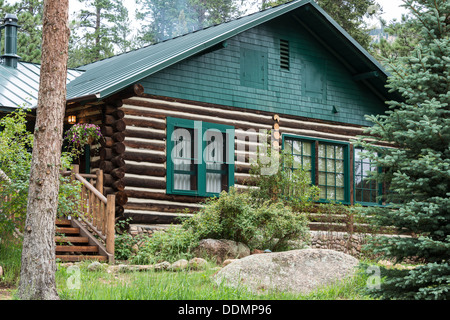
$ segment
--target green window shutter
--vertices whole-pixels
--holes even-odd
[[[317,180],[320,191],[320,202],[334,201],[346,204],[350,204],[350,168],[349,143],[289,135],[283,135],[283,149],[294,157],[293,170],[300,168],[311,172],[311,180],[314,185]]]
[[[179,194],[201,196],[214,196],[219,194],[223,190],[228,190],[230,186],[234,185],[234,128],[229,126],[190,120],[167,117],[167,171],[166,175],[167,179],[167,194]],[[183,138],[188,136],[190,140]]]
[[[315,98],[322,101],[326,101],[327,95],[326,85],[327,79],[327,64],[326,60],[312,57],[308,57],[303,59],[303,76],[302,80],[303,94],[308,97]]]
[[[268,64],[267,53],[258,50],[242,47],[240,55],[240,71],[241,85],[243,86],[255,88],[260,89],[267,89],[268,68]]]

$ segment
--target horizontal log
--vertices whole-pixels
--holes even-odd
[[[194,196],[172,195],[158,192],[150,191],[132,190],[126,189],[125,192],[129,198],[136,198],[147,199],[160,200],[171,201],[191,203],[200,203],[204,202],[207,198]]]
[[[118,155],[111,149],[113,148],[101,148],[99,155],[100,156],[100,160],[104,161],[105,160],[109,160]]]
[[[184,110],[182,114],[183,119],[187,119],[197,121],[204,121],[227,125],[232,125],[238,129],[242,129],[246,130],[251,129],[257,130],[262,129],[270,130],[272,127],[266,124],[257,123],[229,117],[227,118],[221,118],[217,117],[217,115],[213,118],[209,118],[203,115],[199,115],[194,113],[187,113]],[[127,103],[123,108],[126,114],[142,115],[149,117],[156,117],[179,116],[178,115],[163,109],[147,109],[142,107],[139,109],[135,110],[131,114],[130,111],[133,107],[131,104]]]
[[[128,127],[128,129],[124,131],[126,137],[133,137],[147,139],[163,140],[166,139],[166,134],[164,131],[150,130],[145,130],[145,128],[133,127]]]
[[[125,172],[133,174],[138,174],[154,176],[160,177],[164,177],[166,174],[166,169],[163,167],[148,165],[140,165],[132,163],[126,163],[125,166]]]
[[[111,160],[112,163],[117,167],[121,167],[125,166],[125,161],[122,155],[118,155],[120,156],[113,157]]]
[[[112,149],[116,154],[120,154],[119,155],[124,153],[125,151],[125,144],[122,142],[117,142],[113,145]]]
[[[116,132],[111,135],[111,136],[114,141],[119,142],[123,142],[125,139],[125,134],[122,132]]]
[[[182,216],[172,215],[156,214],[150,214],[135,212],[129,212],[125,211],[124,216],[127,220],[129,218],[131,219],[131,223],[148,224],[176,224],[181,222]]]
[[[118,179],[109,174],[104,174],[104,184],[105,188],[110,188],[112,189],[103,190],[109,194],[113,193],[116,191],[123,191],[125,188],[125,181],[124,183],[123,179]]]
[[[176,213],[180,212],[189,213],[193,213],[199,210],[199,208],[185,207],[187,206],[169,204],[171,205],[162,204],[150,203],[134,203],[128,202],[124,208],[126,209],[124,210],[136,210],[155,211],[169,213]]]
[[[110,137],[104,136],[102,140],[101,138],[100,141],[101,146],[105,147],[110,148],[114,145],[115,141]]]
[[[114,130],[118,132],[122,132],[125,131],[126,127],[126,125],[124,121],[125,120],[117,120],[112,124],[111,125],[114,129]]]
[[[126,105],[140,106],[143,107],[172,111],[176,111],[184,113],[193,113],[193,114],[230,119],[231,118],[237,120],[268,125],[272,125],[274,121],[270,116],[260,116],[250,112],[237,112],[233,110],[227,110],[219,108],[204,107],[196,105],[186,104],[175,102],[167,102],[159,100],[149,99],[132,99],[134,98],[125,100]]]
[[[115,213],[116,217],[121,216],[123,216],[124,212],[125,211],[123,206],[116,206],[115,209]]]
[[[125,114],[123,110],[119,109],[111,110],[112,109],[105,111],[106,115],[113,116],[115,120],[116,119],[119,120],[124,118]]]
[[[117,167],[111,171],[111,175],[115,178],[118,179],[122,179],[125,175],[125,167]]]
[[[99,168],[105,173],[110,173],[116,166],[110,161],[100,161],[99,164]]]
[[[160,129],[164,129],[167,127],[166,126],[165,122],[157,121],[160,119],[155,118],[151,118],[139,116],[130,116],[132,115],[125,117],[124,120],[127,126],[128,127],[132,126],[148,128]]]
[[[113,115],[109,115],[107,114],[105,115],[104,116],[104,122],[106,125],[110,125],[112,126],[117,120]]]
[[[125,205],[128,201],[128,197],[124,191],[118,191],[115,193],[116,205],[125,206]]]
[[[114,128],[111,126],[102,125],[100,128],[101,132],[103,136],[107,136],[111,137],[114,133]]]
[[[133,141],[135,140],[126,139],[124,143],[126,145],[125,146],[133,148],[138,148],[150,150],[160,151],[164,151],[165,149],[165,144],[159,144],[153,143],[146,141]]]
[[[140,178],[130,177],[129,175],[125,174],[125,176],[123,180],[126,186],[135,187],[146,188],[165,189],[166,187],[166,182],[163,180],[156,179],[152,179],[152,177],[148,176],[144,178]]]
[[[123,158],[126,160],[124,161],[129,160],[133,161],[144,162],[143,161],[151,163],[165,163],[166,161],[166,156],[162,154],[151,153],[147,153],[133,150],[125,150],[127,151],[123,154]]]

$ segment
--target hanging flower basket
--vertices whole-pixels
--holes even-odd
[[[84,150],[84,146],[93,144],[98,142],[102,137],[102,135],[99,126],[92,124],[85,124],[87,123],[81,124],[79,123],[72,126],[66,133],[64,139],[68,142],[69,146],[74,152],[78,154],[82,154]]]

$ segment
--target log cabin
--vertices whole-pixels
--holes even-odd
[[[371,124],[364,117],[368,114],[380,114],[388,110],[385,101],[395,98],[385,87],[388,74],[378,62],[312,0],[296,0],[224,23],[200,30],[80,67],[68,82],[66,117],[76,116],[77,122],[99,124],[104,138],[99,146],[91,146],[84,161],[83,171],[90,172],[100,169],[104,172],[104,193],[116,195],[116,217],[131,218],[135,224],[164,224],[176,222],[176,217],[197,212],[205,198],[218,195],[232,186],[243,189],[248,187],[250,163],[258,156],[258,147],[264,143],[261,133],[271,131],[271,145],[291,153],[295,160],[294,167],[306,167],[311,173],[311,182],[320,187],[320,201],[337,201],[345,204],[380,205],[376,198],[382,191],[379,186],[365,181],[371,163],[361,159],[351,141]],[[0,96],[6,95],[0,88]]]

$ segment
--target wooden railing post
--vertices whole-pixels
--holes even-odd
[[[114,256],[114,252],[115,232],[115,195],[111,194],[107,196],[106,217],[107,221],[106,240],[106,249],[108,253]]]
[[[97,175],[96,182],[96,187],[99,192],[103,194],[103,170],[100,170],[100,169],[96,171],[96,177]]]

